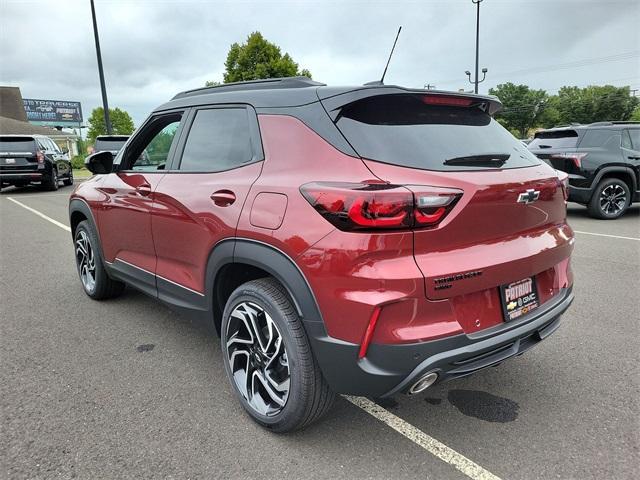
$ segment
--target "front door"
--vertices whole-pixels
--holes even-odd
[[[148,293],[156,295],[155,271],[156,267],[156,255],[152,238],[150,214],[157,185],[165,174],[166,164],[170,161],[176,139],[180,128],[182,112],[152,116],[127,144],[114,173],[109,174],[97,189],[105,195],[98,213],[98,220],[103,251],[105,259],[118,274]]]

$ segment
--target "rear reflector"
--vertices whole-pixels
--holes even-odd
[[[373,337],[373,334],[381,311],[381,307],[377,306],[379,307],[375,307],[364,335],[362,343],[361,343],[358,355],[358,359],[361,359],[365,357],[369,346]]]
[[[343,183],[316,182],[302,185],[301,192],[307,201],[327,220],[338,228],[345,231],[364,230],[422,228],[434,227],[442,220],[455,204],[462,194],[460,190],[433,187],[411,186],[411,190],[403,186],[398,185],[374,183]]]

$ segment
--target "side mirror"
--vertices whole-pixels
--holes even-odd
[[[69,153],[69,149],[66,147],[62,147],[61,151],[62,151],[63,154],[67,154]]]
[[[95,174],[107,174],[112,172],[113,166],[113,154],[109,151],[101,151],[88,156],[85,159],[85,165],[87,169],[91,172]]]

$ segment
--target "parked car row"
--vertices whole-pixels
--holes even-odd
[[[37,184],[49,190],[57,190],[61,181],[65,185],[72,185],[74,181],[72,169],[68,151],[59,147],[51,138],[43,135],[0,135],[0,188],[7,186],[23,187],[28,185]],[[116,155],[128,139],[129,135],[119,135],[107,136],[97,136],[93,152],[108,151]]]

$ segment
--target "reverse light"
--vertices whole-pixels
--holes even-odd
[[[316,182],[302,185],[301,192],[307,201],[327,220],[342,231],[364,230],[424,228],[434,227],[445,217],[462,195],[462,191],[437,187],[405,186],[381,183],[345,183]]]
[[[563,153],[561,154],[552,154],[551,158],[570,160],[577,168],[581,168],[581,163],[583,158],[584,158],[589,154],[585,153]]]

